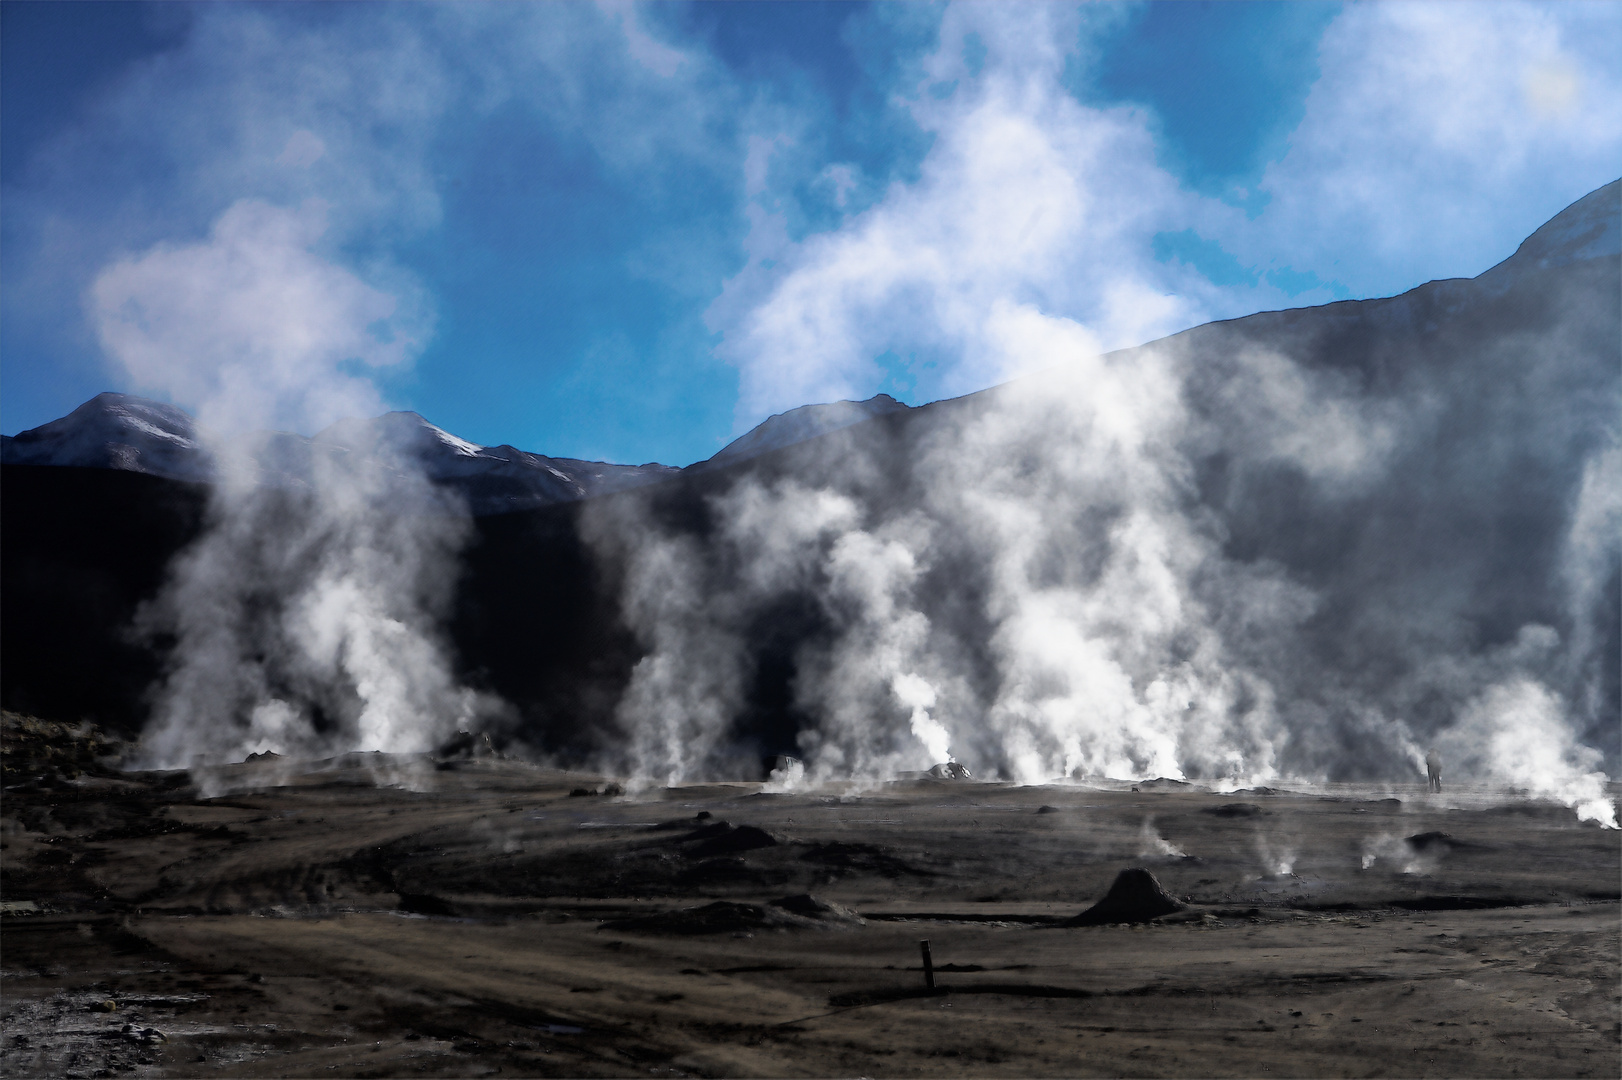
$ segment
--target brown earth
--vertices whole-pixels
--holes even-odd
[[[444,763],[367,754],[305,765],[272,758],[195,774],[120,773],[97,756],[109,747],[85,729],[24,724],[8,715],[3,809],[0,1070],[6,1076],[776,1076],[783,1075],[1344,1076],[1617,1076],[1622,1059],[1619,838],[1560,807],[1484,792],[1422,793],[1420,785],[1223,794],[1170,784],[1025,787],[930,779],[852,790],[766,795],[754,784],[695,786],[626,796],[572,795],[607,780],[492,759]],[[1144,867],[1186,908],[1144,925],[1061,926],[1105,895],[1122,869]],[[929,940],[938,988],[925,989],[918,941]]]

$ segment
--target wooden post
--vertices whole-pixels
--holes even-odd
[[[928,940],[921,940],[919,944],[921,952],[926,988],[935,989],[935,983],[930,946]]]

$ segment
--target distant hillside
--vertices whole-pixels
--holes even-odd
[[[1105,358],[1112,369],[1175,372],[1166,401],[1179,426],[1134,449],[1133,463],[1155,462],[1155,510],[1203,546],[1174,587],[1190,632],[1166,629],[1140,668],[1239,672],[1224,693],[1230,726],[1266,712],[1288,734],[1273,738],[1280,765],[1337,777],[1390,775],[1394,745],[1368,717],[1398,717],[1419,739],[1450,729],[1491,670],[1528,670],[1583,725],[1578,734],[1615,776],[1622,747],[1622,577],[1615,536],[1584,533],[1614,475],[1622,394],[1622,334],[1619,187],[1613,183],[1573,205],[1480,277],[1433,282],[1395,297],[1260,314],[1211,324]],[[685,470],[579,462],[466,443],[409,412],[337,425],[313,438],[264,436],[264,483],[292,482],[329,448],[382,438],[420,462],[434,481],[461,489],[477,515],[449,630],[463,677],[513,706],[501,736],[577,759],[624,743],[637,664],[660,648],[662,619],[692,619],[733,650],[724,734],[705,750],[712,774],[745,775],[764,755],[813,753],[836,738],[815,678],[866,624],[834,573],[840,536],[913,559],[905,598],[924,649],[952,669],[955,706],[986,717],[984,738],[954,737],[951,750],[983,776],[1013,773],[1019,719],[1006,712],[1020,649],[1044,649],[1044,638],[1018,639],[998,561],[1023,534],[1004,517],[1032,490],[1030,549],[1020,555],[1030,597],[1099,595],[1134,526],[1131,472],[1119,472],[1120,498],[1080,499],[1065,520],[1042,515],[1077,489],[1021,485],[1054,462],[1108,491],[1109,463],[1069,459],[1095,443],[1055,441],[1056,427],[987,424],[1032,400],[1085,392],[1056,371],[966,397],[910,409],[886,398],[797,409],[766,422],[706,463]],[[5,707],[60,719],[88,715],[132,731],[161,660],[125,633],[140,602],[156,591],[168,560],[201,527],[209,462],[185,413],[121,395],[102,395],[62,420],[5,440],[3,581],[0,585]],[[745,544],[728,508],[806,494],[844,531],[805,532],[809,570],[750,585],[772,552]],[[681,612],[630,603],[652,539],[675,545],[693,605]],[[1159,599],[1147,593],[1124,604],[1116,649],[1129,650]],[[1130,679],[1124,693],[1144,702],[1181,691]],[[893,702],[871,723],[908,731],[907,709]],[[1095,425],[1132,412],[1089,412]]]

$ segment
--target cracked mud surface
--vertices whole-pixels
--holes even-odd
[[[1556,807],[1467,792],[1432,798],[1412,789],[1221,795],[1169,786],[1136,791],[919,781],[853,794],[758,795],[758,784],[696,786],[624,798],[569,796],[597,779],[495,760],[433,765],[357,754],[319,767],[257,762],[204,775],[99,773],[23,782],[8,768],[4,815],[0,1070],[5,1076],[678,1076],[775,1075],[1616,1076],[1620,1065],[1618,838]],[[1143,926],[1063,927],[1129,866],[1147,866],[1189,909]],[[939,992],[924,991],[918,940],[930,940]],[[807,892],[830,905],[826,919],[814,905],[773,907],[772,900]]]

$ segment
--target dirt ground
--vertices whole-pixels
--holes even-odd
[[[1622,1068],[1620,838],[1558,807],[1488,792],[1334,787],[1222,794],[1169,783],[1020,787],[971,781],[912,780],[863,790],[770,794],[749,783],[596,795],[608,780],[491,759],[445,763],[368,754],[301,766],[273,759],[193,774],[127,774],[10,749],[3,811],[0,1072],[7,1076],[1606,1076]],[[1187,909],[1147,924],[1064,927],[1129,867],[1147,867]],[[925,988],[919,941],[929,940],[937,987]]]

